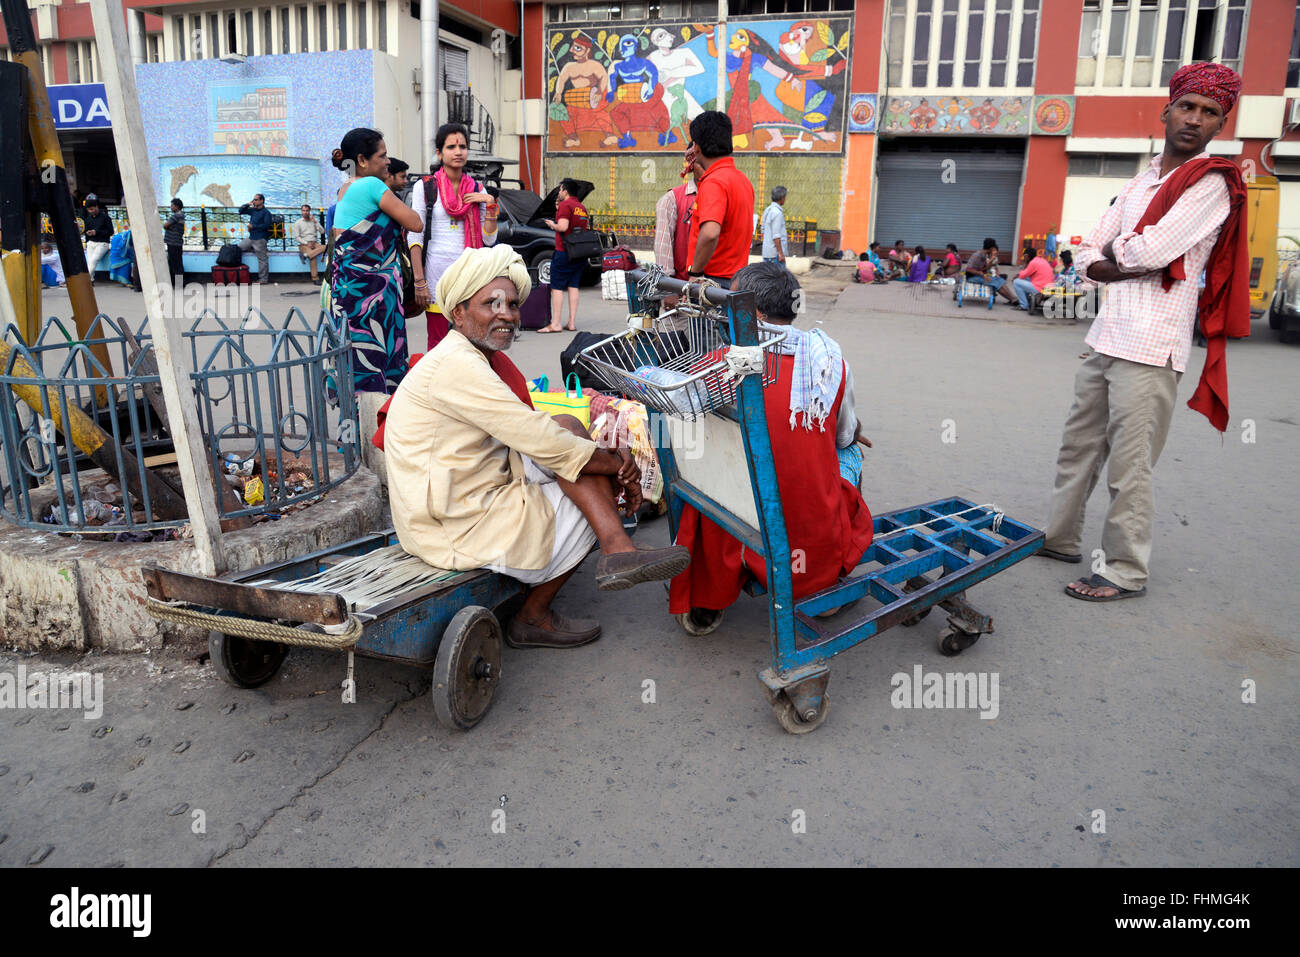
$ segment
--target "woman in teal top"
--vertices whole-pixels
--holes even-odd
[[[345,187],[334,214],[334,255],[330,278],[333,317],[345,325],[353,348],[354,391],[393,393],[408,368],[406,322],[402,308],[402,288],[398,246],[403,230],[420,229],[420,218],[388,189],[385,183],[389,161],[382,134],[372,129],[356,128],[344,135],[340,148],[333,151],[332,164],[355,175]]]

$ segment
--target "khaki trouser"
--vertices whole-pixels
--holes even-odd
[[[1145,587],[1152,544],[1153,501],[1152,472],[1165,443],[1181,374],[1173,370],[1171,361],[1161,368],[1092,352],[1076,374],[1074,402],[1066,421],[1057,463],[1057,472],[1044,547],[1067,554],[1080,554],[1086,504],[1109,456],[1108,485],[1111,500],[1102,535],[1103,576],[1125,590]]]

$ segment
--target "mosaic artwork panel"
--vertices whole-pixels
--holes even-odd
[[[680,152],[689,140],[688,122],[703,111],[717,108],[718,39],[714,25],[656,22],[619,24],[617,29],[568,27],[551,30],[547,38],[547,77],[550,151],[555,152]],[[732,117],[736,152],[843,153],[851,19],[846,18],[737,20],[727,24],[725,59],[727,94],[722,108]]]
[[[306,189],[310,204],[329,205],[344,177],[330,165],[329,157],[349,128],[374,125],[374,54],[366,50],[250,57],[239,65],[209,59],[138,65],[137,80],[150,167],[155,173],[155,193],[162,204],[178,193],[166,191],[178,184],[187,207],[191,192],[201,197],[193,205],[224,206],[214,195],[224,186],[233,205],[248,201],[250,182],[239,177],[259,176],[263,183],[251,191],[266,193],[269,205],[282,205],[271,199],[272,190],[294,196]],[[217,115],[217,105],[261,90],[256,118],[228,109]],[[162,168],[162,158],[177,160]]]

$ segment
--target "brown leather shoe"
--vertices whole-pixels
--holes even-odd
[[[569,619],[552,610],[550,614],[552,627],[548,629],[525,622],[519,615],[513,618],[507,631],[506,643],[513,648],[543,647],[548,648],[573,648],[592,642],[601,635],[600,623],[591,619]]]
[[[690,551],[682,546],[670,546],[661,548],[639,548],[633,552],[602,555],[598,560],[596,568],[596,579],[600,590],[622,590],[644,582],[670,579],[686,569],[690,562]]]

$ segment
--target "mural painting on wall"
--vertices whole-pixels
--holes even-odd
[[[885,133],[1026,135],[1030,134],[1067,135],[1072,128],[1073,96],[1023,97],[910,96],[886,98],[881,113],[880,131]]]
[[[263,193],[268,206],[292,206],[318,202],[320,193],[320,162],[313,159],[260,156],[221,155],[209,156],[159,156],[155,181],[158,201],[162,206],[175,196],[188,206],[204,206],[237,207],[250,201],[255,193]]]
[[[283,156],[290,155],[290,138],[288,94],[288,81],[281,78],[264,78],[254,81],[208,83],[208,102],[214,149],[223,153]]]
[[[569,28],[552,31],[548,41],[549,147],[550,151],[597,152],[624,150],[677,152],[689,142],[688,123],[701,112],[717,108],[718,43],[713,24],[622,24],[619,30]],[[851,19],[834,19],[733,21],[727,27],[725,61],[727,91],[725,110],[733,121],[733,144],[736,151],[773,151],[842,152]]]
[[[876,128],[877,94],[851,94],[848,110],[848,133],[868,133],[875,132]]]

